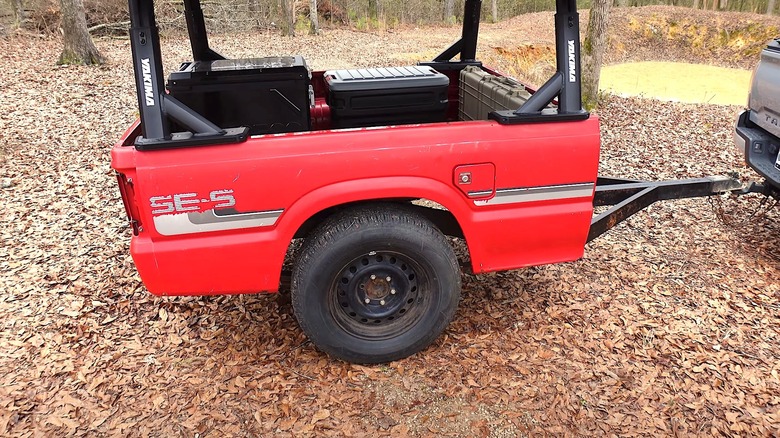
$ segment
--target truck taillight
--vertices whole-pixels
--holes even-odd
[[[119,187],[126,213],[130,222],[132,229],[134,235],[138,235],[141,227],[140,215],[134,201],[134,192],[132,179],[129,178],[124,174],[117,172],[117,176]]]

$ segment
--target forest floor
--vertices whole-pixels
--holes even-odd
[[[462,301],[453,323],[430,348],[407,359],[380,366],[357,366],[330,359],[309,344],[296,323],[285,294],[178,298],[154,298],[143,287],[129,254],[130,232],[110,165],[110,146],[138,115],[127,39],[98,39],[97,45],[110,61],[105,67],[55,66],[61,43],[56,39],[17,34],[0,40],[4,49],[0,72],[0,309],[0,436],[377,436],[708,435],[763,436],[780,434],[780,213],[757,196],[664,202],[653,206],[586,246],[585,257],[576,262],[477,276],[464,273]],[[733,121],[740,107],[683,104],[608,96],[598,111],[602,126],[601,174],[653,180],[727,174],[735,169],[751,179],[732,143]],[[333,29],[318,37],[283,38],[260,33],[212,36],[213,46],[232,57],[301,53],[314,69],[396,64],[429,57],[456,38],[456,28],[412,28],[378,33]],[[552,15],[537,14],[483,27],[482,58],[510,68],[513,61],[501,53],[517,53],[528,41],[543,47],[552,40]],[[749,66],[748,58],[727,61],[682,50],[615,49],[610,52],[609,62],[667,58]],[[687,9],[643,8],[616,12],[615,33],[631,38],[631,15],[638,24],[693,11]],[[188,57],[188,44],[173,34],[163,39],[166,72]],[[725,17],[737,24],[767,21],[763,16],[705,13],[687,18],[704,26]]]

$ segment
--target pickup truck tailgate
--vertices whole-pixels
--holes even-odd
[[[780,39],[771,42],[762,52],[759,64],[755,70],[749,99],[750,115],[751,121],[776,137],[780,137]]]

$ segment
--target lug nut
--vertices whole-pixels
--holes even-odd
[[[375,280],[377,278],[375,274],[373,274],[370,276],[371,280]]]
[[[368,298],[367,298],[363,301],[367,304],[368,304],[372,301]]]
[[[380,305],[385,305],[386,301],[385,303],[385,300],[381,300],[380,303]]]
[[[394,294],[392,295],[396,294],[396,290],[395,289],[391,289],[390,292],[390,294]]]
[[[387,276],[386,279],[387,282],[389,282],[393,279],[389,276]]]

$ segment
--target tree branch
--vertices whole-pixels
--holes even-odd
[[[100,24],[90,27],[86,30],[90,33],[109,28],[112,29],[120,29],[125,28],[130,25],[130,21],[125,21],[121,22],[109,23]]]

